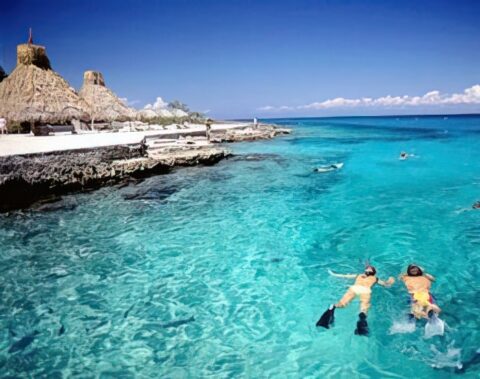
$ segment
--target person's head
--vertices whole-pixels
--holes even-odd
[[[405,157],[407,154],[407,153],[402,151],[400,154],[401,157]]]
[[[376,270],[375,267],[371,266],[372,265],[367,265],[365,268],[365,272],[364,272],[366,276],[374,276],[376,274]]]
[[[419,266],[414,264],[410,264],[407,269],[407,272],[408,276],[416,277],[417,276],[421,276],[423,275],[423,271],[422,270]]]
[[[472,206],[472,208],[476,209],[480,209],[480,201],[475,202]]]

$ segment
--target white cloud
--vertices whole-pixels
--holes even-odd
[[[480,85],[478,84],[464,90],[463,93],[443,94],[436,90],[428,92],[421,96],[412,96],[408,95],[400,96],[394,96],[388,95],[383,97],[373,98],[366,97],[355,99],[351,99],[340,97],[326,100],[322,102],[315,102],[305,105],[301,105],[296,107],[286,106],[265,106],[257,109],[263,111],[270,111],[268,112],[291,110],[295,109],[300,110],[304,109],[317,110],[335,108],[370,107],[399,107],[424,106],[452,105],[469,104],[480,104]]]
[[[257,110],[264,111],[281,111],[294,110],[295,108],[296,107],[286,106],[281,106],[277,107],[268,105],[263,107],[257,108]]]
[[[128,100],[128,98],[124,97],[123,98],[119,98],[119,100],[123,102],[126,106],[133,106],[139,103],[141,101],[137,100]]]
[[[257,110],[266,111],[272,111],[276,109],[276,107],[268,105],[266,106],[265,106],[257,108]]]
[[[168,107],[168,103],[163,100],[162,97],[157,97],[155,103],[153,104],[149,104],[145,105],[144,109],[152,109],[154,110],[165,109]]]

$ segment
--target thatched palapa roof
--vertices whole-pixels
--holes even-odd
[[[84,74],[84,80],[82,88],[79,92],[79,96],[86,102],[88,106],[89,114],[97,121],[123,121],[135,119],[136,115],[136,111],[129,107],[110,90],[105,86],[105,82],[103,76],[100,72],[90,71],[86,71]]]
[[[44,47],[31,44],[24,44],[17,47],[17,66],[9,76],[0,83],[0,115],[6,117],[8,121],[21,122],[61,123],[75,119],[89,120],[89,116],[85,111],[86,105],[71,86],[58,74],[52,70]]]

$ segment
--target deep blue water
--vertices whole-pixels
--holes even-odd
[[[480,373],[480,363],[469,363],[480,347],[480,210],[470,210],[473,202],[480,199],[480,117],[433,117],[296,119],[274,120],[295,130],[292,135],[269,141],[230,145],[236,156],[211,167],[186,168],[124,188],[106,188],[90,193],[68,196],[66,200],[77,208],[50,212],[26,211],[0,216],[0,375],[7,377],[196,378],[413,378],[477,378]],[[346,290],[350,281],[329,276],[327,269],[342,273],[359,273],[367,259],[376,266],[380,277],[397,276],[413,260],[438,278],[433,289],[448,327],[444,336],[424,339],[422,321],[413,334],[391,334],[391,328],[403,319],[408,310],[406,291],[399,281],[390,289],[375,287],[369,316],[370,338],[353,335],[359,302],[337,311],[335,328],[321,331],[314,326],[320,314]],[[321,174],[312,172],[316,166],[343,161],[342,170]],[[404,162],[397,157],[402,149],[415,155]]]

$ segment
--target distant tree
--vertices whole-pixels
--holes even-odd
[[[203,113],[197,112],[191,112],[190,111],[189,116],[190,119],[200,121],[205,119],[205,115]]]
[[[189,112],[189,109],[187,105],[177,100],[174,100],[168,104],[168,107],[172,109],[178,109],[183,111],[187,113]]]

